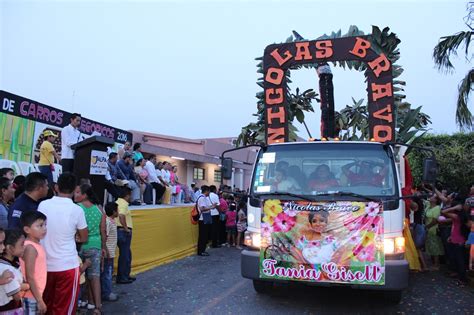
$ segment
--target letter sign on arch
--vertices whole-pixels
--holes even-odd
[[[371,47],[371,43],[366,35],[361,36],[287,43],[270,45],[266,47],[263,58],[264,80],[266,139],[267,144],[289,141],[288,119],[287,110],[285,72],[298,65],[339,61],[359,61],[367,64],[365,75],[367,80],[369,123],[369,134],[370,138],[380,142],[395,141],[395,134],[394,105],[392,67],[391,63],[384,54],[377,54]]]

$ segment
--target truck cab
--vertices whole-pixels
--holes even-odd
[[[241,272],[243,277],[253,280],[254,287],[257,292],[267,292],[277,281],[298,281],[308,285],[319,285],[323,286],[344,285],[359,289],[384,290],[392,300],[400,301],[402,290],[408,286],[408,263],[405,258],[405,241],[403,234],[405,209],[401,194],[401,180],[397,167],[397,158],[391,145],[375,142],[335,141],[275,143],[259,150],[254,167],[248,202],[247,215],[248,226],[245,236],[246,249],[241,252]],[[369,281],[357,273],[370,268],[383,273],[377,281]],[[318,218],[323,220],[325,231],[319,233],[315,226]],[[268,207],[271,203],[280,213],[274,216]],[[349,248],[350,239],[357,239],[345,254],[340,248]],[[333,267],[339,272],[337,276],[327,271]],[[309,243],[315,246],[312,252],[308,249]],[[371,258],[361,258],[363,251]],[[376,207],[377,211],[375,215],[369,211]],[[331,266],[335,262],[338,268]],[[271,274],[268,268],[277,274]],[[354,229],[351,224],[359,226]],[[371,253],[367,248],[373,248]]]

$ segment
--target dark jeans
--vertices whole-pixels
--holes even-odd
[[[450,269],[458,274],[459,280],[463,281],[467,281],[466,274],[466,263],[465,250],[464,245],[453,244],[448,242],[447,247],[447,251],[449,262]]]
[[[103,270],[101,273],[101,291],[102,297],[103,299],[107,299],[109,297],[112,292],[112,281],[113,269],[114,259],[112,258],[104,258],[103,265]]]
[[[155,190],[156,192],[156,203],[158,203],[160,201],[166,190],[166,188],[162,185],[158,183],[154,182],[150,183]]]
[[[227,239],[226,226],[226,221],[221,219],[219,221],[219,244],[221,245],[225,243],[226,243]],[[225,220],[225,215],[224,218]]]
[[[211,228],[211,224],[206,224],[201,220],[199,220],[199,229],[198,240],[197,253],[198,255],[202,253],[206,250],[207,242],[208,242],[209,232]]]
[[[62,173],[69,172],[73,173],[74,169],[74,159],[61,159],[62,171]]]
[[[118,199],[120,195],[121,189],[119,186],[117,186],[111,182],[107,181],[105,181],[104,184],[105,189],[113,196],[114,200],[116,200]]]
[[[54,182],[53,178],[53,174],[51,170],[51,166],[49,165],[39,165],[38,168],[40,173],[41,173],[47,177],[48,183],[50,187],[53,187]]]
[[[145,183],[145,189],[143,195],[143,202],[147,204],[152,204],[152,191],[153,189],[151,184],[147,183]]]
[[[212,241],[212,247],[216,247],[218,246],[219,236],[219,232],[220,224],[219,215],[213,215],[212,218],[212,224],[210,234],[211,232],[210,238]]]
[[[117,244],[119,249],[118,268],[116,281],[125,281],[129,279],[131,268],[132,255],[131,248],[132,230],[128,234],[123,228],[117,228]]]

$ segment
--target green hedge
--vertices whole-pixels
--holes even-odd
[[[451,135],[426,135],[419,139],[414,145],[432,148],[435,153],[439,167],[437,181],[444,188],[462,193],[467,194],[472,184],[474,184],[474,132],[469,133],[459,133]],[[409,152],[408,157],[414,179],[414,184],[417,185],[421,184],[423,168],[422,163],[423,159],[428,154],[414,149]]]

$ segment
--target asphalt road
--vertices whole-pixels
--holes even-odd
[[[411,274],[409,289],[405,292],[401,303],[397,305],[386,304],[381,295],[374,292],[363,291],[346,288],[322,288],[290,285],[275,288],[273,295],[260,295],[255,292],[251,281],[240,277],[240,252],[233,248],[209,249],[210,257],[192,256],[154,269],[138,275],[136,283],[114,286],[115,292],[119,294],[121,300],[111,303],[105,303],[103,309],[106,314],[185,314],[189,313],[202,314],[355,314],[474,314],[474,290],[472,286],[461,288],[457,286],[454,280],[446,277],[439,272]]]

